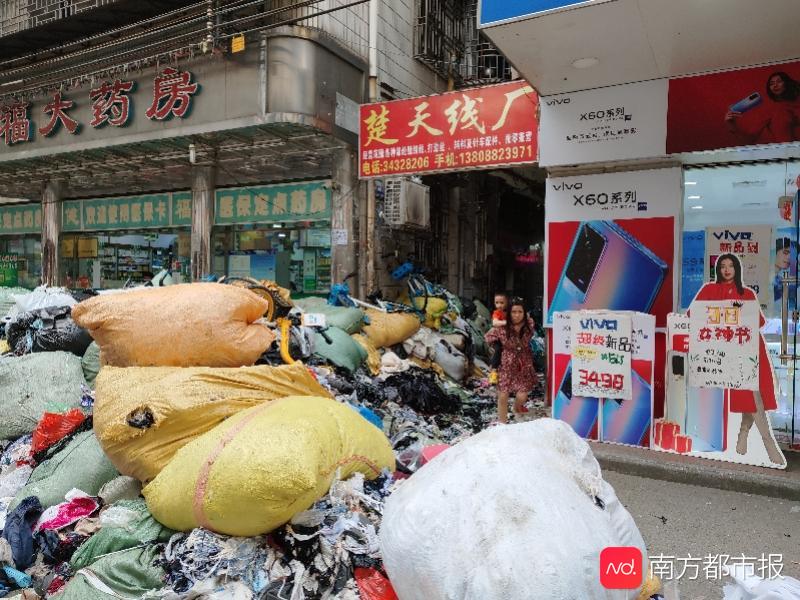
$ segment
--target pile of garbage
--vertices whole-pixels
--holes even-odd
[[[4,355],[0,358],[0,408],[5,416],[0,431],[0,597],[83,599],[141,598],[302,599],[377,600],[464,597],[525,598],[568,581],[574,597],[597,597],[584,569],[574,567],[560,577],[538,575],[536,562],[513,563],[532,539],[557,562],[556,538],[582,535],[585,558],[605,545],[644,545],[634,523],[604,480],[588,446],[562,423],[544,419],[487,430],[495,415],[494,391],[485,378],[483,335],[490,313],[476,301],[469,305],[440,291],[404,304],[358,303],[342,289],[330,299],[293,299],[271,282],[238,281],[236,285],[197,283],[75,298],[66,290],[42,288],[14,295],[3,324]],[[557,496],[564,514],[582,514],[584,531],[555,529],[544,508]],[[525,494],[510,494],[509,480],[526,487]],[[646,598],[657,590],[647,588],[625,596]],[[472,545],[494,540],[490,555]],[[469,582],[460,581],[469,570],[477,575]],[[521,447],[525,458],[508,460]]]

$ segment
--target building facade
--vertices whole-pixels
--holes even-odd
[[[456,179],[425,178],[431,187],[432,227],[416,230],[386,228],[379,209],[372,214],[367,207],[381,202],[381,184],[374,195],[357,174],[358,105],[371,99],[393,100],[511,79],[511,68],[477,28],[477,2],[377,1],[256,2],[212,1],[130,2],[126,0],[4,2],[0,19],[0,107],[0,253],[16,260],[16,281],[31,288],[41,282],[78,287],[117,287],[168,267],[184,282],[211,274],[274,279],[300,293],[326,293],[332,282],[346,281],[365,296],[370,262],[374,271],[373,286],[393,293],[390,274],[397,262],[413,259],[464,295],[485,295],[488,290],[486,230],[499,193],[533,193],[520,177],[510,185],[474,175]]]
[[[571,301],[576,308],[599,302],[594,308],[630,308],[656,315],[657,349],[666,347],[669,313],[685,311],[703,286],[714,281],[717,257],[734,253],[741,262],[743,283],[754,291],[766,320],[763,332],[778,382],[778,405],[771,417],[776,439],[795,447],[800,441],[800,402],[796,401],[794,329],[797,318],[797,204],[800,149],[800,68],[792,25],[796,3],[778,0],[766,11],[741,0],[690,1],[618,0],[504,2],[483,0],[480,20],[483,31],[541,94],[540,165],[547,169],[545,312],[563,309]],[[654,417],[694,427],[685,406],[712,406],[721,424],[729,413],[721,389],[699,403],[671,396],[669,383],[685,377],[680,357],[665,365],[663,354],[654,374]],[[628,249],[609,272],[603,270],[613,238],[623,235]],[[603,303],[600,288],[609,288]]]

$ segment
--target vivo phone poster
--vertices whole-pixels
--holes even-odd
[[[767,404],[763,399],[774,395],[767,389],[759,390],[759,401],[752,403],[753,392],[716,386],[699,386],[692,379],[692,347],[697,345],[695,338],[708,337],[699,330],[706,324],[693,324],[695,309],[702,309],[703,302],[694,301],[692,305],[692,317],[684,314],[669,314],[666,347],[666,382],[664,417],[654,420],[652,449],[668,452],[691,455],[714,460],[774,468],[785,468],[786,462],[776,442],[790,443],[792,432],[792,379],[786,366],[780,367],[779,344],[768,344],[767,349],[777,377],[775,390],[776,406]],[[729,343],[726,335],[721,334],[717,344],[740,345],[735,329]],[[770,387],[769,378],[754,377],[766,388]],[[724,330],[725,315],[720,314],[720,325]],[[723,377],[726,383],[734,379],[729,373]],[[750,352],[758,356],[759,350],[751,347]],[[701,383],[718,383],[712,378]],[[756,302],[745,303],[756,309]],[[714,340],[717,336],[715,330],[710,337]],[[742,341],[752,342],[743,336]],[[703,375],[714,376],[708,372]]]
[[[800,79],[800,61],[780,64],[672,79],[668,83],[667,153],[693,152],[754,145],[800,142],[800,129],[797,125],[797,109],[796,88]]]
[[[731,225],[729,226],[707,227],[704,238],[705,242],[705,260],[706,274],[705,281],[713,280],[717,260],[719,256],[729,253],[737,256],[741,261],[743,285],[752,288],[757,295],[762,313],[768,314],[771,309],[773,293],[770,277],[770,250],[773,246],[773,228],[769,225],[753,225],[743,226]]]
[[[682,176],[680,169],[665,169],[548,179],[546,201],[546,288],[544,313],[550,326],[555,312],[587,310],[635,311],[655,315],[657,327],[666,327],[666,315],[672,310],[677,286],[674,264],[679,237],[676,229],[681,205]]]
[[[578,312],[556,312],[553,316],[553,375],[551,379],[553,403],[552,416],[569,424],[577,434],[586,439],[644,447],[649,447],[653,410],[653,388],[655,345],[655,317],[641,313],[598,311]],[[611,365],[610,354],[620,354],[620,339],[626,356],[623,364]],[[582,396],[580,391],[598,387],[612,388],[591,396]],[[601,346],[601,336],[606,350],[588,356],[584,349]],[[618,325],[616,332],[599,333],[613,322],[625,324],[621,329]],[[615,375],[623,377],[617,387],[626,390],[624,394],[615,392]],[[572,332],[572,322],[581,330]],[[600,396],[607,396],[625,396],[616,398]],[[615,347],[609,351],[609,344]]]

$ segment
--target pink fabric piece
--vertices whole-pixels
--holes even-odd
[[[422,452],[422,465],[426,464],[432,460],[437,456],[449,448],[451,446],[447,444],[441,444],[425,447]]]
[[[41,516],[35,527],[34,531],[37,532],[43,530],[59,530],[75,523],[81,519],[90,515],[99,509],[99,502],[95,498],[87,496],[77,496],[66,502],[53,507],[48,508]]]

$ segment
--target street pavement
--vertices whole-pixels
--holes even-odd
[[[659,563],[668,573],[670,564],[674,565],[673,575],[677,576],[686,567],[686,573],[676,581],[680,600],[720,600],[723,596],[722,586],[729,580],[716,578],[716,570],[707,556],[746,556],[748,560],[771,554],[782,554],[783,574],[800,579],[800,496],[795,501],[654,479],[604,470],[604,477],[614,488],[619,498],[633,516],[646,542],[649,556],[663,556]],[[698,565],[698,579],[692,580],[694,569],[693,565]],[[706,569],[713,578],[706,580]],[[700,561],[690,560],[689,554]]]

